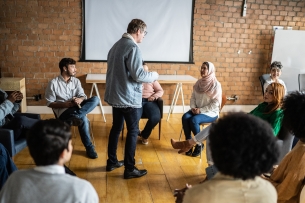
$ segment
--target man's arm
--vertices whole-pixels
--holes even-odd
[[[20,94],[16,91],[12,93],[4,100],[4,102],[0,104],[0,121],[2,121],[5,117],[7,115],[11,113],[13,114],[14,113],[19,109],[20,104],[15,103],[16,100],[20,98]]]
[[[157,72],[148,72],[144,70],[143,65],[142,56],[140,51],[138,47],[136,46],[131,49],[126,62],[127,67],[129,71],[131,77],[137,82],[145,82],[150,83],[158,79],[159,75]]]
[[[57,108],[67,108],[72,107],[77,105],[72,99],[71,101],[61,102],[53,102],[48,105],[48,107],[56,109]]]

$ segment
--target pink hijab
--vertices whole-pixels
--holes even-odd
[[[204,76],[196,82],[193,88],[198,93],[205,93],[212,99],[216,99],[219,103],[221,106],[222,98],[222,92],[221,85],[217,80],[215,74],[215,68],[213,63],[209,62],[206,62],[209,64],[208,71],[208,75],[206,76]]]

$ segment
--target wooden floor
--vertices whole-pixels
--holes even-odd
[[[161,140],[158,140],[158,125],[153,131],[149,139],[149,145],[144,145],[138,140],[135,159],[136,165],[139,169],[148,169],[148,174],[140,178],[125,180],[123,178],[124,166],[111,172],[106,172],[107,149],[108,137],[112,122],[112,115],[106,115],[107,123],[104,122],[101,115],[91,114],[87,117],[92,121],[95,143],[99,158],[94,160],[86,158],[85,149],[82,144],[77,130],[77,135],[72,137],[74,150],[71,159],[67,166],[75,172],[78,177],[85,179],[92,183],[98,194],[101,203],[149,203],[174,202],[173,189],[184,187],[185,183],[196,184],[200,181],[205,178],[205,168],[207,167],[205,151],[202,154],[202,161],[197,157],[191,157],[178,154],[176,150],[171,147],[170,138],[179,139],[181,127],[181,120],[182,114],[171,114],[169,121],[166,122],[167,114],[163,114]],[[27,148],[14,157],[14,161],[19,169],[31,168],[34,167],[34,162],[30,156]],[[124,149],[125,140],[119,139],[118,153],[118,159],[122,161]],[[53,114],[47,115],[43,114],[41,119],[54,118]],[[140,130],[144,127],[146,120],[140,120]]]

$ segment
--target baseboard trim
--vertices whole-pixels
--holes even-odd
[[[249,112],[254,109],[257,105],[225,105],[222,110],[222,112],[238,112],[240,111],[245,112]],[[44,106],[27,106],[27,113],[49,114],[53,114],[53,112],[51,108]],[[184,110],[183,111],[183,106],[175,106],[173,113],[183,113],[189,110],[189,106],[185,106]],[[110,106],[105,106],[103,107],[105,115],[106,114],[112,114],[112,107]],[[90,114],[101,114],[101,111],[99,106],[95,108]],[[170,106],[164,106],[163,112],[166,113],[168,113],[170,108]]]

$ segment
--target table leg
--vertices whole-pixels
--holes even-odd
[[[173,113],[174,108],[176,105],[179,95],[181,91],[181,86],[182,88],[181,83],[178,83],[179,87],[178,88],[178,92],[177,92],[175,100],[174,105],[172,109],[171,114]]]
[[[176,86],[176,87],[172,101],[171,105],[169,109],[167,120],[168,122],[170,114],[172,113],[174,108],[176,97],[178,96],[177,92],[181,90],[179,90],[180,86],[179,84],[181,83],[177,83]]]
[[[94,88],[98,97],[100,100],[99,105],[100,103],[100,107],[104,120],[105,123],[106,121],[103,108],[100,95],[99,94],[99,93],[96,83],[93,83]],[[92,92],[91,95],[92,97]]]
[[[183,114],[185,111],[184,98],[183,90],[182,85],[182,83],[180,83],[181,85],[180,89],[181,87],[181,94],[183,107]]]
[[[93,97],[92,96],[93,91],[94,87],[96,84],[97,83],[92,83],[92,85],[89,98]]]

